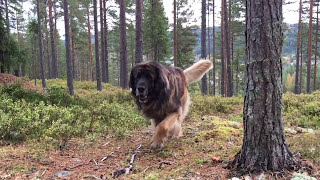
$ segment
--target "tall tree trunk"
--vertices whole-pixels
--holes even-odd
[[[246,172],[257,171],[281,171],[284,169],[295,169],[299,165],[288,148],[283,131],[282,102],[282,66],[281,57],[283,41],[282,22],[282,1],[273,1],[263,0],[259,3],[255,0],[248,0],[246,6],[247,12],[246,33],[246,49],[247,55],[246,70],[246,89],[244,109],[244,135],[242,148],[240,152],[236,155],[234,160],[231,165]]]
[[[208,41],[207,39],[208,43],[208,59],[211,60],[210,53],[210,47],[211,49],[210,40],[210,27],[209,29],[210,25],[210,20],[209,22],[210,16],[210,11],[209,0],[208,0],[207,7],[207,13],[208,17],[207,15],[208,22],[208,26],[207,29],[208,27],[207,33]],[[211,87],[210,89],[211,85],[210,76],[210,70],[209,73],[208,80],[209,84],[208,89],[209,87],[209,92],[211,95]]]
[[[174,25],[173,29],[174,27],[173,33],[174,37],[173,42],[174,40],[174,66],[176,66],[177,68],[178,64],[177,53],[178,53],[177,40],[177,9],[176,0],[174,0],[173,5],[174,11],[173,9],[174,19]]]
[[[41,21],[40,6],[40,0],[37,0],[37,11],[38,25],[38,29],[39,45],[40,62],[41,73],[42,85],[43,88],[46,88],[46,84],[45,73],[44,65],[43,48],[43,41],[41,25]]]
[[[44,16],[45,14],[44,20],[45,26],[44,24],[45,28],[45,32],[46,38],[45,37],[46,44],[45,48],[46,54],[46,60],[48,69],[47,78],[50,79],[51,77],[50,59],[49,44],[49,32],[47,27],[48,23],[48,17],[47,19],[48,14],[47,16],[46,5],[47,5],[45,1],[43,1],[43,3],[45,7],[45,11]]]
[[[100,0],[100,25],[101,41],[101,60],[102,68],[101,66],[102,70],[102,82],[106,83],[106,70],[105,61],[106,63],[105,54],[105,46],[104,42],[105,44],[104,31],[104,23],[103,16],[104,18],[103,5],[102,0]]]
[[[143,4],[142,0],[136,0],[136,41],[135,58],[135,62],[136,64],[142,62],[143,58]]]
[[[303,60],[302,47],[302,43],[301,43],[300,58],[301,58],[300,61],[301,59],[300,65],[301,63],[300,68],[300,93],[302,93],[303,87],[303,68],[302,70],[303,66]]]
[[[318,22],[319,18],[318,20],[319,8],[319,4],[317,4],[317,11],[316,26],[316,33],[315,48],[315,56],[314,71],[314,85],[313,90],[315,91],[317,88],[317,81],[316,83],[317,75],[317,63],[318,47],[318,31],[319,27],[318,29],[319,21]]]
[[[59,74],[61,73],[59,70],[59,42],[60,42],[59,40],[57,26],[57,22],[58,16],[57,9],[56,0],[53,1],[54,13],[54,34],[55,42],[56,58],[56,63],[55,61],[56,66],[55,67],[57,68],[56,73],[56,78],[59,78]]]
[[[8,35],[10,32],[10,28],[9,17],[9,13],[8,0],[5,0],[5,9],[6,13],[5,11],[6,15],[6,24],[7,28],[6,26],[7,30]]]
[[[216,58],[215,41],[216,40],[215,33],[215,10],[214,12],[215,7],[215,3],[214,2],[216,1],[213,1],[213,8],[212,12],[213,16],[213,30],[212,34],[213,38],[213,47],[212,58],[213,63],[212,78],[213,81],[212,94],[213,95],[215,96],[216,86],[216,64],[215,60]]]
[[[87,10],[87,22],[88,34],[89,54],[90,73],[90,78],[93,82],[94,81],[93,78],[94,74],[93,76],[93,56],[92,51],[91,32],[90,17],[90,13],[89,9],[90,3],[88,3]]]
[[[297,44],[296,61],[296,65],[295,82],[295,94],[299,94],[301,91],[301,89],[299,89],[299,70],[300,72],[299,68],[300,64],[299,63],[300,59],[299,55],[302,50],[300,49],[301,45],[301,24],[302,8],[302,0],[300,0],[299,9],[299,18],[298,27]],[[302,69],[301,70],[302,72]],[[301,82],[301,79],[300,80]]]
[[[97,13],[97,0],[93,0],[94,10],[94,21],[95,37],[95,51],[96,67],[96,74],[97,86],[97,90],[101,91],[102,90],[101,79],[100,63],[99,56],[99,46],[98,29],[98,25],[97,18],[98,20]]]
[[[225,69],[226,71],[225,58],[225,40],[224,19],[224,0],[221,0],[221,27],[220,25],[221,31],[220,30],[221,34],[221,84],[220,82],[221,90],[221,95],[224,96],[225,96],[226,86],[225,79],[226,81],[226,74]]]
[[[202,8],[201,13],[202,13],[201,30],[201,58],[204,59],[206,58],[206,0],[202,0]],[[208,94],[207,85],[207,75],[205,74],[202,79],[201,90],[202,94]]]
[[[51,63],[52,70],[51,77],[55,79],[58,78],[57,58],[56,47],[55,39],[54,26],[53,18],[54,18],[52,14],[52,0],[49,0],[48,5],[49,3],[49,22],[50,30],[51,48],[51,56],[52,58]]]
[[[240,70],[239,65],[240,67],[240,61],[239,63],[240,59],[238,54],[237,52],[236,63],[237,63],[236,66],[236,94],[239,94],[239,74]]]
[[[105,61],[106,77],[106,83],[109,83],[109,67],[108,60],[109,62],[108,49],[108,29],[107,20],[106,13],[107,15],[106,6],[106,0],[103,0],[104,16],[104,28],[105,32],[104,36],[105,44]]]
[[[225,29],[225,40],[226,38],[225,44],[227,59],[227,84],[228,82],[227,89],[227,95],[228,97],[232,97],[233,95],[233,85],[232,80],[233,82],[232,73],[232,67],[230,55],[230,29],[228,15],[227,0],[224,0],[224,17],[225,25],[224,23]],[[230,1],[229,2],[230,4]]]
[[[64,12],[65,30],[65,38],[66,54],[67,72],[67,83],[70,95],[74,95],[73,79],[72,66],[71,48],[70,41],[70,24],[69,19],[68,4],[68,0],[64,0]]]
[[[128,79],[127,60],[127,47],[126,30],[126,15],[125,17],[126,10],[125,12],[126,7],[125,0],[120,0],[120,87],[124,89],[128,87]]]
[[[311,93],[311,66],[312,50],[312,42],[313,26],[312,18],[313,16],[313,0],[310,0],[310,8],[309,23],[309,27],[308,44],[308,55],[307,72],[307,93]]]

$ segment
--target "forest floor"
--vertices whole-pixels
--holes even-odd
[[[0,179],[36,179],[112,179],[115,171],[128,167],[132,155],[137,148],[142,145],[135,158],[132,171],[125,175],[120,176],[119,179],[153,180],[174,179],[214,179],[221,180],[236,177],[243,179],[291,179],[294,172],[290,172],[254,174],[242,176],[227,168],[227,165],[241,148],[243,135],[242,115],[242,105],[237,105],[227,113],[213,113],[209,115],[195,116],[188,117],[183,123],[184,136],[178,139],[172,139],[166,142],[163,149],[154,151],[150,149],[150,142],[152,135],[150,126],[142,125],[133,130],[129,134],[121,135],[112,132],[103,134],[99,133],[89,133],[83,137],[71,138],[62,151],[58,146],[54,146],[32,139],[16,143],[12,142],[0,143]],[[305,173],[320,180],[320,130],[306,129],[294,126],[285,128],[287,142],[294,155],[302,162],[303,166],[298,172]],[[76,82],[76,89],[83,93],[90,90],[92,96],[83,96],[89,99],[94,98],[99,99],[107,94],[108,90],[96,93],[94,82]],[[202,97],[197,100],[203,102],[199,106],[192,108],[190,114],[198,107],[200,112],[204,112],[205,108],[211,109],[215,107],[220,109],[225,106],[217,101],[217,106],[208,106],[207,101],[201,101],[206,99]],[[16,81],[17,77],[0,74],[0,84]],[[55,80],[49,83],[66,85],[65,81]],[[26,82],[29,89],[36,88],[30,83]],[[107,86],[103,89],[110,89],[114,87]]]
[[[106,134],[102,136],[92,135],[85,138],[74,138],[70,140],[66,148],[63,150],[38,147],[36,143],[24,143],[7,145],[0,148],[0,179],[112,179],[112,173],[118,170],[128,167],[131,156],[138,146],[141,144],[142,146],[135,159],[132,171],[128,174],[119,177],[119,179],[217,179],[228,179],[238,175],[226,168],[227,164],[241,148],[243,133],[243,127],[241,123],[227,120],[229,116],[233,116],[242,112],[240,107],[230,114],[217,114],[217,116],[201,117],[198,119],[188,119],[183,123],[184,132],[184,136],[179,139],[169,140],[162,150],[152,151],[149,147],[149,142],[151,138],[150,127],[141,127],[128,136],[122,137],[110,134]],[[317,144],[320,135],[318,131],[310,132],[288,132],[286,136],[289,146],[296,155],[306,165],[299,172],[305,172],[314,177],[320,180],[320,168],[319,159],[306,159],[301,157],[301,153],[312,151],[319,151],[320,147]],[[264,173],[263,175],[253,174],[246,176],[254,179],[258,176],[264,176],[265,179],[291,179],[293,172],[283,172],[281,173]],[[238,177],[244,179],[244,176]]]

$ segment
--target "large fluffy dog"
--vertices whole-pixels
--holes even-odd
[[[190,103],[190,98],[188,94],[187,87],[190,83],[194,82],[202,78],[203,75],[212,68],[212,63],[208,60],[201,60],[184,71],[182,69],[175,67],[170,67],[162,65],[156,62],[144,62],[136,65],[132,70],[130,76],[130,87],[132,90],[132,94],[135,98],[138,107],[146,118],[151,119],[154,132],[152,139],[151,146],[153,148],[162,148],[163,144],[167,137],[173,136],[174,137],[178,137],[182,136],[181,124],[186,115],[187,115]]]

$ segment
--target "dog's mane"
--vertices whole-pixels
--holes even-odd
[[[165,66],[156,62],[152,61],[138,64],[132,70],[130,76],[130,86],[132,90],[132,94],[134,97],[139,109],[147,118],[154,119],[157,124],[161,122],[168,114],[179,111],[177,110],[181,105],[181,98],[185,92],[186,80],[183,71],[179,68],[175,67],[171,67]],[[138,73],[149,73],[152,77],[154,82],[154,86],[150,95],[150,99],[148,103],[144,104],[140,103],[138,97],[135,96],[136,87],[136,80]]]

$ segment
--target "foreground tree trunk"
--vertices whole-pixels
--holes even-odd
[[[89,76],[92,81],[94,81],[93,78],[94,74],[93,76],[93,56],[92,51],[91,32],[90,17],[90,13],[89,9],[90,3],[88,3],[87,10],[87,22],[88,34],[89,54],[89,58],[90,74]]]
[[[215,43],[216,38],[215,40],[215,12],[214,10],[215,6],[215,2],[213,1],[212,13],[213,15],[213,30],[212,34],[213,38],[213,47],[212,58],[213,63],[212,78],[213,83],[212,88],[212,95],[216,96],[215,95],[216,87],[215,88],[216,84],[216,78],[215,80],[216,72],[216,64],[215,60],[216,56]]]
[[[125,0],[120,0],[120,87],[124,89],[128,87],[128,79],[127,60],[127,48],[126,29],[126,19],[125,12],[126,14],[125,8],[126,10],[126,4]]]
[[[49,22],[50,30],[51,48],[52,53],[51,51],[52,62],[51,60],[52,66],[51,64],[52,70],[51,77],[55,79],[58,78],[58,68],[57,62],[58,64],[57,58],[56,47],[55,38],[54,27],[53,18],[54,18],[52,14],[52,0],[49,0]]]
[[[41,22],[40,5],[40,0],[37,0],[37,11],[38,25],[38,29],[39,45],[40,61],[41,75],[42,83],[42,87],[45,88],[46,88],[45,72],[44,65],[43,48],[43,39],[41,26]]]
[[[136,0],[136,41],[135,58],[135,64],[142,62],[143,58],[143,21],[143,4],[142,0]]]
[[[202,0],[202,7],[201,14],[202,12],[201,29],[201,58],[204,59],[206,58],[206,0]],[[208,93],[207,86],[207,75],[205,74],[202,79],[201,91],[203,95]]]
[[[221,61],[221,84],[220,82],[221,90],[221,95],[224,96],[225,96],[226,85],[225,80],[226,80],[226,76],[225,69],[226,71],[225,64],[225,50],[224,46],[225,41],[224,28],[224,0],[221,0],[221,32],[221,56],[220,57]]]
[[[102,90],[101,79],[100,63],[99,56],[99,42],[98,31],[97,10],[97,0],[93,0],[94,10],[94,22],[95,38],[95,51],[96,67],[96,74],[97,86],[97,90],[101,91]]]
[[[316,32],[315,47],[315,58],[314,63],[315,61],[314,66],[314,77],[313,81],[314,81],[313,88],[314,92],[317,88],[317,83],[316,78],[317,80],[317,63],[318,47],[318,32],[319,26],[318,28],[319,22],[319,16],[318,18],[319,12],[319,4],[317,4],[317,11],[316,26]]]
[[[226,51],[227,73],[227,91],[226,93],[227,97],[232,97],[233,95],[233,80],[231,59],[230,50],[231,52],[230,44],[231,46],[230,39],[230,29],[229,22],[227,5],[227,1],[225,0],[224,1],[224,17],[225,25],[224,23],[225,29],[225,47]],[[229,3],[231,3],[230,1]]]
[[[311,93],[311,66],[312,50],[312,42],[313,28],[313,24],[312,20],[313,16],[313,0],[310,0],[310,8],[309,23],[309,27],[308,44],[308,54],[307,71],[307,93]]]
[[[282,20],[282,0],[273,1],[263,0],[248,0],[246,6],[247,19],[246,26],[246,47],[247,55],[246,70],[246,89],[244,109],[244,132],[243,145],[241,151],[236,155],[234,160],[230,165],[245,172],[260,171],[281,171],[284,169],[297,169],[298,163],[288,148],[283,131],[282,104],[282,66],[281,57],[283,41]]]
[[[178,65],[177,52],[178,54],[177,41],[177,9],[176,0],[174,0],[173,5],[174,11],[173,9],[174,19],[173,30],[174,40],[173,38],[174,44],[174,66],[177,67]]]
[[[67,73],[67,83],[70,95],[74,95],[73,79],[72,64],[71,50],[70,37],[70,26],[69,17],[68,4],[68,0],[64,0],[64,12],[65,30],[65,37],[66,55]]]
[[[106,79],[106,68],[105,63],[106,65],[105,61],[106,63],[105,54],[105,42],[104,33],[105,35],[104,28],[104,22],[103,17],[104,19],[104,13],[103,4],[102,0],[100,0],[100,25],[101,41],[101,60],[102,68],[101,66],[102,72],[102,82],[106,83],[107,82]]]
[[[299,63],[300,59],[299,55],[300,55],[301,48],[300,50],[301,44],[301,24],[302,8],[302,0],[300,0],[299,9],[299,18],[298,27],[297,44],[296,61],[296,65],[295,82],[295,94],[299,94],[301,91],[301,89],[299,87],[299,73],[300,69],[299,68],[300,64]],[[300,80],[301,82],[301,79]]]
[[[109,65],[108,58],[109,60],[108,51],[108,29],[107,20],[106,13],[107,15],[106,8],[106,0],[103,0],[104,17],[104,29],[105,33],[104,35],[105,55],[105,60],[106,76],[106,83],[109,83]]]

